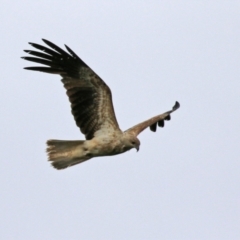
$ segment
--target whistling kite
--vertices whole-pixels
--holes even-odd
[[[103,156],[109,156],[123,153],[133,148],[139,150],[140,142],[137,137],[140,133],[148,127],[155,133],[157,126],[164,127],[164,120],[170,120],[170,114],[181,106],[177,101],[171,110],[142,122],[123,132],[119,127],[118,123],[115,116],[112,100],[111,91],[104,81],[89,67],[65,44],[68,53],[49,41],[42,39],[50,48],[34,43],[28,43],[42,52],[27,50],[23,50],[27,53],[37,57],[22,57],[26,60],[46,65],[48,67],[27,67],[24,69],[54,74],[58,74],[62,76],[62,80],[71,104],[72,113],[77,125],[85,136],[86,140],[73,141],[57,140],[47,140],[47,151],[49,158],[55,168],[59,169],[63,169],[90,159],[94,157]]]

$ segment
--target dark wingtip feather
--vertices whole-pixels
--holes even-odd
[[[50,42],[49,41],[43,38],[42,37],[42,41],[46,43],[46,42]]]
[[[53,43],[51,42],[50,41],[43,38],[42,37],[42,41],[48,45],[51,45]]]
[[[47,40],[43,38],[42,37],[42,41],[50,47],[52,48],[57,51],[59,49],[61,49],[53,43],[48,40]],[[61,50],[63,51],[62,48]],[[57,49],[55,49],[55,48],[56,48]]]
[[[171,120],[171,116],[169,114],[168,116],[163,119],[166,120],[168,121]]]
[[[88,67],[86,63],[82,61],[74,51],[69,47],[65,44],[64,45],[67,50],[72,56],[75,60],[76,59],[82,64],[86,67]]]
[[[179,108],[180,108],[180,104],[177,100],[175,103],[175,104],[172,109],[173,110],[175,111],[176,110]]]
[[[157,123],[155,123],[151,125],[150,128],[151,131],[156,132],[157,128]]]
[[[69,54],[59,47],[53,43],[45,39],[43,39],[41,40],[55,51],[60,54],[67,57],[67,56],[71,56]]]
[[[159,122],[158,120],[158,126],[160,127],[164,127],[164,120],[160,120]]]
[[[43,72],[53,74],[60,74],[64,73],[64,72],[58,69],[47,67],[27,67],[23,68],[26,70],[30,70]]]

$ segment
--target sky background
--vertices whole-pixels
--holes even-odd
[[[2,1],[0,10],[1,52],[0,136],[1,152],[0,185],[1,189],[0,214],[0,239],[15,240],[37,239],[56,240],[74,239],[93,240],[97,239],[110,240],[156,239],[171,240],[240,240],[240,108],[240,1],[200,1],[188,0],[142,1],[138,0],[106,1],[83,0],[79,1],[29,1]],[[62,47],[66,44],[76,52],[111,88],[115,110],[120,127],[124,130],[142,121],[172,108],[176,100],[180,101],[181,107],[163,129],[158,128],[156,133],[146,130],[139,136],[141,147],[138,153],[134,150],[118,156],[97,158],[59,172],[49,165],[45,151],[47,139],[85,139],[76,126],[70,111],[70,106],[59,76],[23,70],[23,67],[35,65],[19,58],[25,56],[24,49],[32,49],[28,42],[43,43],[40,38],[45,38]]]

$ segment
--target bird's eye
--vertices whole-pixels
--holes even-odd
[[[135,143],[133,140],[132,144],[134,145]]]

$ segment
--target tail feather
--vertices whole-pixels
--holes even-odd
[[[52,162],[53,167],[57,169],[63,169],[85,161],[91,158],[87,153],[88,153],[86,148],[84,148],[84,141],[78,140],[80,141],[75,141],[55,140],[48,140],[47,143],[47,147],[46,151],[48,155],[48,160]]]

